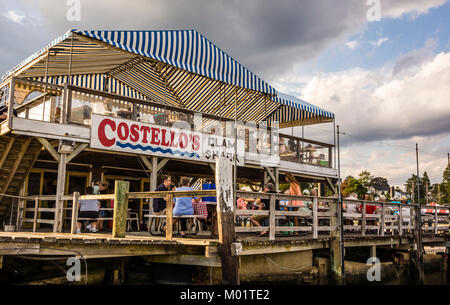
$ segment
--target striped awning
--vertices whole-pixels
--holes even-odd
[[[332,122],[334,118],[334,114],[304,101],[293,96],[285,94],[279,92],[273,99],[282,105],[272,113],[268,119],[269,124],[278,121],[280,128],[292,127],[293,126],[309,125],[328,122]]]
[[[271,98],[277,94],[275,89],[224,52],[195,30],[153,31],[91,31],[71,30],[28,58],[3,76],[3,81],[12,75],[42,80],[58,84],[68,81],[88,88],[107,91],[134,97],[144,97],[149,100],[234,119],[235,99],[237,99],[237,120],[259,122],[265,119],[279,107],[279,103]]]
[[[332,120],[333,114],[291,96],[280,94],[272,87],[224,52],[195,30],[153,31],[91,31],[71,30],[22,62],[3,76],[4,81],[13,75],[56,84],[69,83],[83,87],[185,108],[192,110],[211,114],[234,120],[235,101],[237,105],[237,119],[246,122],[252,121],[258,123],[264,120],[279,121],[281,126],[291,126],[313,124]]]

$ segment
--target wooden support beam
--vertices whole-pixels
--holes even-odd
[[[126,225],[128,213],[128,204],[127,193],[129,192],[130,182],[128,181],[122,181],[116,180],[115,183],[114,204],[113,221],[113,225],[112,238],[124,238],[126,233]]]
[[[156,189],[157,185],[158,169],[157,171],[158,165],[158,157],[154,157],[156,156],[152,157],[152,169],[150,179],[150,187],[152,191]]]
[[[274,239],[275,241],[275,229],[276,225],[275,212],[275,196],[276,195],[272,194],[270,196],[270,202],[269,209],[270,207],[269,220],[269,240],[273,241]]]
[[[6,193],[8,189],[11,182],[16,174],[16,172],[21,163],[24,156],[33,138],[30,138],[26,140],[22,146],[20,151],[8,176],[2,190],[1,191],[2,193]],[[0,200],[3,199],[3,196],[0,196]]]
[[[88,147],[90,145],[87,143],[80,143],[73,151],[73,152],[68,155],[66,160],[66,164],[67,164],[74,158],[81,153],[84,149]]]
[[[7,118],[8,120],[8,127],[11,131],[12,127],[13,119],[14,115],[13,108],[14,110],[14,105],[15,85],[15,79],[13,76],[10,81],[10,84],[8,102],[9,106],[8,107],[8,114]]]
[[[277,167],[274,168],[274,172],[275,180],[274,179],[275,186],[275,190],[277,194],[279,191],[279,168]]]
[[[167,163],[170,159],[169,158],[165,158],[163,159],[158,163],[157,168],[157,172],[159,172]]]
[[[146,168],[146,170],[150,171],[151,173],[152,169],[152,165],[151,163],[146,156],[142,155],[138,155],[138,157],[142,162]]]
[[[2,156],[0,160],[0,167],[1,169],[3,165],[6,160],[9,153],[14,143],[15,139],[15,137],[11,137],[8,143],[3,152]]]
[[[39,200],[37,196],[35,199],[34,213],[33,216],[33,232],[36,232],[37,222],[38,213],[39,205]]]
[[[319,197],[315,196],[313,198],[313,238],[316,239],[318,238],[318,224],[319,226],[318,217],[318,198]]]
[[[66,162],[67,154],[61,154],[58,164],[57,183],[55,211],[55,215],[54,222],[53,232],[61,232],[62,228],[63,210],[63,202],[62,197],[65,191],[66,173]]]
[[[74,192],[73,196],[72,209],[71,231],[71,234],[75,234],[76,232],[77,225],[78,211],[79,201],[80,193],[78,192]]]
[[[234,214],[234,201],[235,191],[233,185],[233,174],[231,161],[223,157],[216,158],[216,172],[217,200],[218,226],[219,238],[219,254],[221,258],[222,270],[222,283],[226,285],[239,285],[239,274],[238,270],[239,264],[238,256],[233,256],[232,253],[231,246],[235,239]]]
[[[265,170],[270,177],[270,178],[274,184],[275,182],[276,184],[276,179],[270,168],[266,167],[264,167]],[[267,183],[266,181],[265,184]]]
[[[374,245],[370,247],[370,257],[376,257],[376,245]]]
[[[59,162],[60,160],[60,156],[54,148],[48,141],[47,139],[41,137],[37,137],[37,138],[39,141],[46,149],[49,153],[55,160]]]

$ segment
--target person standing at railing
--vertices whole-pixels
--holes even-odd
[[[259,206],[258,210],[270,210],[270,199],[262,199],[258,198],[255,202]],[[262,222],[266,219],[269,218],[269,215],[253,215],[250,219],[251,222],[256,226],[260,227]],[[271,183],[267,183],[264,187],[263,191],[266,193],[276,193],[274,185]],[[279,200],[275,200],[275,210],[280,210],[280,205]],[[260,237],[265,236],[269,233],[266,231],[264,231],[257,235]]]
[[[366,214],[366,215],[370,215],[375,214],[377,207],[376,205],[372,205],[366,204],[365,210]],[[373,197],[370,194],[366,193],[365,195],[364,193],[363,200],[366,201],[373,201]],[[376,220],[374,219],[367,219],[366,222],[367,225],[372,226],[376,226]],[[363,206],[362,203],[359,207],[359,209],[363,214]],[[374,233],[377,231],[375,230],[369,230],[369,232]]]
[[[288,173],[286,173],[285,178],[286,176],[286,181],[290,184],[289,191],[290,195],[292,195],[301,196],[302,192],[299,183],[292,174]],[[300,200],[292,200],[289,205],[298,206],[302,206],[303,202]],[[294,226],[298,227],[299,225],[299,221],[297,216],[293,216],[294,222]],[[298,208],[292,208],[292,211],[297,211],[300,209]],[[298,231],[293,234],[298,235]]]
[[[88,199],[84,200],[80,200],[80,208],[78,218],[88,218],[93,220],[90,223],[86,228],[92,233],[98,232],[97,227],[97,220],[96,220],[99,216],[100,202],[95,199]],[[93,187],[87,187],[86,191],[86,195],[93,195]],[[82,225],[80,221],[77,224],[77,228],[76,232],[77,234],[81,233],[81,229]]]

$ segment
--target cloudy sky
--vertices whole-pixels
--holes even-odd
[[[0,0],[2,11],[0,15],[0,75],[71,28],[99,30],[114,29],[196,29],[233,57],[282,92],[294,95],[335,113],[342,132],[341,142],[342,173],[355,175],[365,168],[374,174],[386,177],[392,185],[401,185],[415,170],[415,143],[419,143],[421,172],[427,171],[433,182],[440,182],[450,148],[450,21],[450,2],[445,0],[271,0],[222,0],[164,0],[160,1],[128,0],[65,1],[59,0]],[[333,141],[332,125],[316,125],[305,129],[305,137]],[[70,20],[70,9],[80,3],[80,20]]]

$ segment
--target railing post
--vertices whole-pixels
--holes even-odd
[[[36,232],[37,221],[38,211],[39,203],[39,199],[37,196],[35,199],[34,213],[33,222],[33,232]]]
[[[269,221],[269,240],[273,241],[274,239],[275,241],[275,225],[276,227],[275,219],[276,221],[275,214],[275,196],[276,195],[272,194],[270,196],[270,202]]]
[[[386,203],[382,202],[381,211],[381,236],[384,236],[385,234],[385,204]]]
[[[340,246],[341,238],[340,230],[341,230],[338,213],[339,211],[338,207],[339,203],[338,199],[336,202],[330,203],[330,210],[331,214],[330,219],[330,226],[335,226],[335,229],[330,231],[330,264],[332,273],[334,278],[339,281],[343,279],[342,264],[341,250]]]
[[[362,204],[362,209],[361,228],[361,232],[362,236],[365,236],[366,234],[366,201],[363,201]]]
[[[172,240],[173,234],[173,194],[168,194],[166,202],[166,240]]]
[[[233,181],[232,163],[226,157],[220,157],[216,159],[216,170],[217,202],[218,225],[219,241],[219,254],[221,258],[222,274],[222,283],[226,285],[235,285],[239,284],[239,267],[238,250],[232,251],[232,245],[235,241],[234,211],[235,207],[235,189]],[[240,247],[236,244],[235,249]]]
[[[317,196],[314,196],[313,199],[313,239],[317,239],[318,237],[318,224],[319,226],[318,219],[318,200]]]
[[[403,236],[403,220],[402,209],[402,205],[400,202],[399,207],[399,236]]]
[[[436,205],[434,208],[434,234],[437,235],[438,233],[438,210]]]
[[[112,238],[124,238],[126,233],[126,226],[128,210],[128,201],[127,194],[129,191],[130,182],[126,181],[121,181],[115,180],[114,204],[113,219],[113,223]]]
[[[72,213],[71,230],[71,234],[75,234],[76,232],[77,225],[78,211],[78,206],[80,194],[79,192],[74,192],[73,194]]]
[[[9,103],[8,110],[7,118],[8,122],[8,128],[11,129],[12,129],[13,118],[14,102],[15,81],[15,79],[13,76],[10,81],[10,86],[9,90],[8,103]]]

